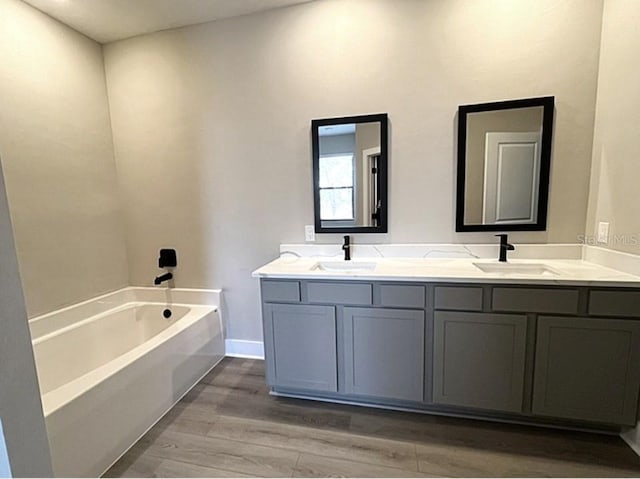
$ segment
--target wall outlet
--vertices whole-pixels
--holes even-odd
[[[598,224],[597,239],[598,243],[608,243],[609,237],[609,222],[599,222]]]
[[[310,242],[314,242],[315,240],[315,232],[314,225],[306,225],[305,228],[305,241]]]

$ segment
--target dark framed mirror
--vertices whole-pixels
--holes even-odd
[[[312,120],[313,180],[315,224],[315,233],[386,233],[388,222],[387,203],[388,149],[388,121],[387,114],[368,115]]]
[[[554,96],[460,106],[458,110],[458,143],[456,213],[456,232],[485,231],[542,231],[546,229],[554,111]]]

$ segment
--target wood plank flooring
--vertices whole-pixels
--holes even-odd
[[[274,397],[268,395],[262,361],[226,358],[106,473],[105,477],[458,477],[640,477],[640,459],[619,437],[442,417]]]

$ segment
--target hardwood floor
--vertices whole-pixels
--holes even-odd
[[[274,397],[268,395],[262,361],[227,358],[206,377],[106,473],[105,477],[444,477],[468,476],[479,477],[635,477],[640,476],[640,459],[619,437],[442,417]]]

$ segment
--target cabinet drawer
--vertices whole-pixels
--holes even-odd
[[[262,300],[266,302],[273,301],[298,302],[300,301],[300,286],[298,281],[278,281],[262,280]]]
[[[588,311],[590,315],[629,317],[640,317],[640,292],[636,291],[591,291],[589,297],[589,306]]]
[[[424,309],[425,305],[425,290],[424,286],[408,285],[380,285],[380,304],[383,306],[393,307],[416,308]]]
[[[464,287],[442,286],[437,286],[435,289],[435,309],[446,310],[482,311],[483,295],[483,291],[481,287]]]
[[[309,303],[324,303],[350,305],[372,305],[372,284],[355,284],[343,282],[339,283],[329,283],[309,282],[307,285],[307,295]]]
[[[493,290],[493,299],[492,310],[497,311],[530,312],[547,313],[576,314],[578,310],[578,290],[553,289],[549,288],[507,288],[495,287]]]

